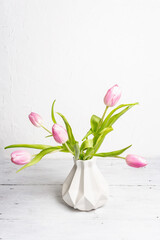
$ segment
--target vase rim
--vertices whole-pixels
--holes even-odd
[[[97,160],[94,158],[86,160],[80,160],[82,159],[75,160],[74,156],[73,159],[75,163],[78,162],[85,162],[83,163],[90,162],[95,162]]]

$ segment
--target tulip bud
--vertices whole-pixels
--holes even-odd
[[[55,140],[57,142],[61,144],[64,144],[68,139],[68,135],[66,129],[61,126],[57,124],[54,124],[52,128],[52,133]]]
[[[15,151],[11,153],[11,161],[15,164],[19,165],[23,165],[29,163],[31,159],[31,156],[29,152],[24,150],[19,150]]]
[[[113,107],[119,100],[121,96],[121,90],[117,84],[115,85],[107,91],[106,96],[105,94],[104,101],[105,105],[109,107]]]
[[[32,112],[31,112],[28,117],[29,117],[30,120],[33,125],[37,127],[40,127],[43,122],[43,121],[40,115],[36,113]]]
[[[147,162],[143,157],[131,154],[130,154],[126,156],[126,162],[129,166],[137,168],[146,166],[147,164]]]

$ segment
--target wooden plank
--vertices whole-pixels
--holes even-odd
[[[137,240],[141,239],[150,240],[153,236],[155,240],[159,240],[160,232],[160,186],[110,186],[110,199],[107,204],[103,207],[94,211],[88,212],[82,212],[76,211],[71,208],[66,206],[61,197],[61,185],[57,184],[58,185],[36,185],[10,186],[4,185],[0,186],[0,239],[9,240],[16,240],[20,239],[27,240],[37,239],[42,240],[46,240],[54,239],[59,240],[63,239],[68,240],[87,240],[91,239],[94,240],[99,239],[104,240],[108,239],[115,240]]]
[[[19,167],[11,163],[9,159],[1,160],[0,165],[1,170],[2,168],[2,173],[0,176],[0,183],[3,184],[59,184],[63,183],[65,179],[72,167],[73,163],[72,158],[54,158],[52,159],[42,159],[39,163],[24,170],[18,173],[15,171],[19,169]],[[147,167],[138,169],[133,168],[128,166],[123,160],[115,159],[108,159],[98,158],[97,163],[107,181],[108,181],[109,185],[160,185],[160,159],[148,159],[148,163]]]

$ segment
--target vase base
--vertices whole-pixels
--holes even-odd
[[[105,196],[101,196],[101,199],[97,199],[99,200],[94,204],[89,201],[85,196],[81,197],[81,199],[75,204],[72,202],[71,198],[68,193],[66,195],[62,196],[62,198],[67,205],[75,209],[75,210],[84,211],[91,211],[104,206],[106,203],[108,199],[109,198],[104,195]]]
[[[108,185],[106,181],[100,171],[97,167],[95,160],[91,159],[86,161],[81,160],[77,160],[74,165],[62,186],[62,197],[65,202],[70,206],[81,211],[90,211],[98,208],[104,205],[106,202],[108,198]]]

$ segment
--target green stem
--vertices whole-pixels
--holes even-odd
[[[50,131],[42,125],[40,125],[41,127],[51,134],[53,133]]]
[[[106,113],[108,108],[109,108],[107,105],[101,119],[100,119],[97,129],[98,131],[101,126]]]
[[[117,158],[124,159],[126,158],[119,156],[113,156],[113,158]]]
[[[70,149],[67,143],[64,143],[64,144],[68,150],[69,152],[73,154],[72,150]]]

